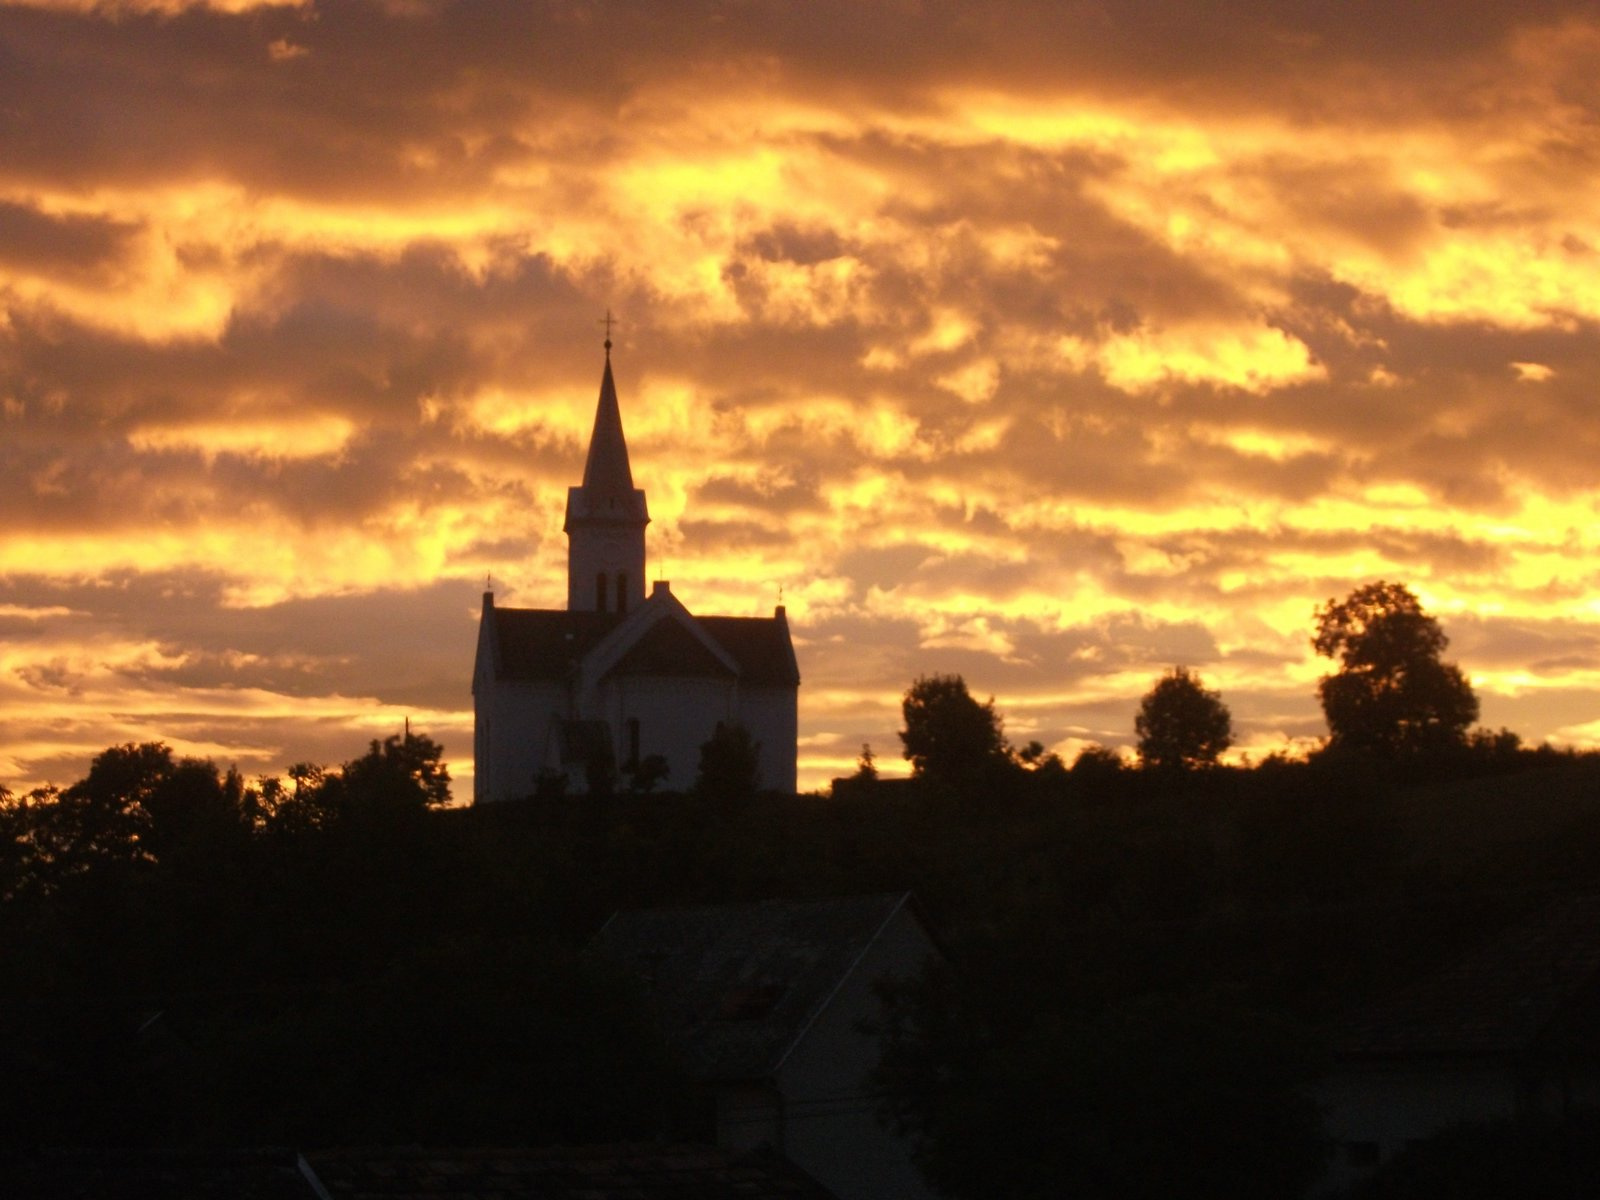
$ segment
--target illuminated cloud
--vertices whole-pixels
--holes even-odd
[[[1394,12],[1280,4],[842,4],[529,5],[516,0],[40,2],[0,4],[0,692],[8,713],[0,780],[67,780],[104,744],[145,736],[262,769],[345,758],[408,713],[432,725],[465,778],[473,620],[486,575],[511,603],[561,604],[563,489],[577,477],[599,374],[599,316],[619,313],[615,359],[637,478],[651,498],[650,558],[695,610],[764,613],[783,595],[801,648],[803,781],[849,770],[865,740],[895,769],[898,695],[916,674],[957,669],[1010,715],[1012,734],[1062,750],[1130,740],[1137,699],[1164,668],[1183,662],[1225,693],[1250,754],[1301,744],[1321,732],[1308,630],[1314,605],[1374,577],[1406,579],[1441,618],[1494,726],[1589,744],[1600,624],[1600,423],[1600,219],[1593,204],[1600,158],[1600,25],[1585,5],[1475,1]]]

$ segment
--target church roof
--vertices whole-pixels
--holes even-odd
[[[650,521],[644,491],[634,487],[608,349],[582,483],[579,487],[569,488],[565,528],[570,534],[575,522],[632,525]]]
[[[728,666],[681,622],[676,620],[661,620],[651,626],[611,669],[611,674],[674,676],[702,678],[732,675]]]
[[[306,1155],[333,1200],[489,1200],[686,1200],[832,1200],[834,1194],[795,1166],[770,1153],[741,1154],[707,1146],[655,1143],[630,1145],[455,1149],[420,1147],[317,1151]]]
[[[105,1200],[146,1200],[150,1197],[182,1197],[191,1200],[316,1200],[326,1196],[303,1157],[291,1149],[154,1149],[133,1147],[110,1149],[25,1149],[0,1152],[0,1193],[42,1200],[82,1200],[85,1196]]]
[[[498,655],[496,672],[501,679],[532,681],[565,679],[591,650],[626,618],[616,612],[497,608],[492,610]],[[787,623],[780,618],[691,617],[738,665],[740,681],[747,684],[795,686],[800,681]],[[650,628],[612,670],[632,674],[723,676],[728,669],[676,620],[662,620]]]
[[[484,1200],[686,1200],[835,1200],[835,1195],[796,1166],[769,1152],[740,1153],[703,1145],[650,1143],[579,1146],[458,1148],[422,1146],[323,1149],[301,1155],[292,1149],[196,1150],[185,1149],[31,1150],[0,1152],[0,1192],[38,1200],[147,1200],[155,1196],[200,1200]]]
[[[507,608],[493,607],[495,641],[498,652],[497,673],[501,678],[531,680],[564,678],[591,649],[622,620],[622,615],[612,612]]]
[[[1507,1056],[1533,1052],[1542,1047],[1560,1047],[1565,1054],[1600,1055],[1600,896],[1576,895],[1557,900],[1530,920],[1449,961],[1436,971],[1345,1019],[1336,1031],[1335,1049],[1342,1057],[1356,1059]]]
[[[797,902],[771,901],[762,903],[617,912],[595,936],[590,952],[632,972],[647,983],[669,1035],[686,1056],[691,1070],[701,1080],[759,1079],[772,1075],[894,915],[910,901],[908,893]]]
[[[696,616],[698,624],[741,665],[741,678],[747,681],[795,686],[800,682],[799,671],[786,619],[721,616]]]
[[[606,358],[598,403],[582,483],[586,491],[602,495],[630,496],[634,488],[609,354]]]

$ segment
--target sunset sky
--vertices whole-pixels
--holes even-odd
[[[1406,581],[1440,620],[1492,726],[1563,745],[1600,745],[1600,18],[1591,2],[1022,2],[251,0],[0,0],[0,784],[70,783],[106,745],[156,739],[255,776],[300,760],[337,764],[410,720],[443,743],[461,797],[471,796],[471,662],[486,574],[501,604],[560,608],[565,598],[564,488],[578,481],[602,366],[602,315],[616,313],[614,364],[636,481],[650,498],[649,572],[700,614],[769,615],[783,590],[801,664],[801,787],[848,772],[864,741],[899,772],[899,696],[918,673],[958,672],[1002,710],[1013,742],[1038,739],[1070,760],[1088,742],[1128,746],[1138,699],[1168,666],[1190,665],[1233,709],[1241,753],[1303,748],[1324,734],[1310,642],[1314,606],[1377,578]]]

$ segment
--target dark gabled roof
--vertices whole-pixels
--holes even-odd
[[[727,665],[699,638],[680,621],[670,618],[656,621],[611,669],[610,674],[672,676],[702,678],[726,677],[732,674]]]
[[[522,680],[563,679],[591,649],[624,619],[621,614],[604,612],[506,608],[496,607],[492,610],[495,622],[495,638],[498,649],[498,674],[500,678]]]
[[[764,685],[797,686],[801,680],[786,619],[778,617],[766,618],[754,617],[708,616],[696,618],[702,628],[740,664],[742,682]]]
[[[670,1037],[686,1057],[691,1071],[703,1081],[769,1078],[892,915],[910,900],[904,893],[842,899],[617,912],[597,934],[589,949],[596,957],[613,962],[644,982]]]
[[[1363,1059],[1504,1057],[1534,1054],[1555,1044],[1593,1054],[1600,1049],[1600,897],[1580,896],[1558,900],[1536,918],[1447,963],[1442,969],[1342,1022],[1336,1031],[1335,1048],[1342,1057]]]
[[[737,1155],[710,1146],[646,1145],[528,1149],[395,1149],[317,1152],[306,1156],[333,1200],[543,1200],[835,1200],[834,1195],[799,1169],[773,1155]]]
[[[583,657],[626,618],[616,613],[493,607],[495,638],[498,649],[497,676],[503,680],[564,680]],[[750,685],[796,686],[800,678],[786,621],[779,618],[693,617],[699,628],[717,643],[739,667],[740,681]],[[675,619],[669,617],[652,626],[614,669],[630,673],[707,676],[726,674],[726,667]]]
[[[155,1197],[179,1200],[320,1200],[320,1195],[296,1151],[283,1149],[209,1150],[48,1150],[0,1154],[0,1195],[37,1200],[144,1200]]]

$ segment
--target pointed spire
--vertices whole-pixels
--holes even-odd
[[[597,523],[637,527],[640,535],[649,518],[644,492],[634,486],[608,350],[606,358],[594,423],[581,485],[569,488],[565,530],[571,533],[576,523],[591,524]],[[641,574],[637,581],[642,602],[643,578]]]
[[[609,337],[606,359],[594,424],[581,487],[594,496],[612,498],[631,497],[634,487],[609,355]]]

